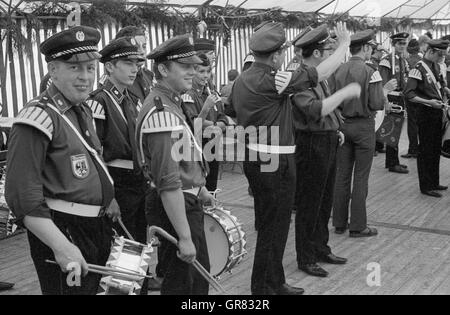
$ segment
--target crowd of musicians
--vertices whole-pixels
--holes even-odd
[[[170,38],[148,54],[144,29],[132,26],[125,28],[99,52],[100,33],[96,29],[80,26],[57,33],[41,44],[40,49],[48,64],[48,74],[42,84],[42,94],[27,104],[15,119],[9,141],[6,199],[18,222],[27,229],[31,254],[43,294],[96,294],[101,276],[88,273],[88,264],[106,265],[114,233],[124,233],[117,221],[120,217],[136,242],[147,243],[147,225],[158,225],[178,239],[178,247],[160,240],[156,273],[162,281],[161,293],[165,295],[207,295],[210,284],[191,266],[195,259],[209,271],[210,263],[204,228],[204,205],[217,203],[211,192],[217,189],[219,162],[204,159],[202,149],[211,139],[194,136],[194,123],[199,120],[203,129],[211,128],[220,135],[235,121],[238,126],[276,128],[278,133],[258,133],[247,138],[244,169],[254,200],[257,241],[251,280],[251,293],[255,295],[301,295],[305,290],[286,284],[283,260],[293,212],[295,208],[295,237],[298,269],[312,276],[327,277],[323,264],[346,265],[347,259],[334,255],[329,245],[329,223],[332,213],[335,232],[357,238],[376,236],[379,232],[367,224],[366,200],[369,192],[369,176],[376,151],[386,152],[386,166],[390,172],[405,174],[408,168],[400,164],[398,144],[376,143],[375,114],[380,111],[403,118],[407,109],[410,147],[406,158],[417,158],[421,193],[439,198],[446,188],[438,181],[444,111],[448,93],[445,59],[450,42],[428,38],[408,41],[410,34],[403,33],[392,35],[393,53],[389,55],[375,39],[375,31],[369,30],[350,34],[345,25],[339,22],[332,33],[326,24],[304,32],[288,43],[285,30],[281,23],[265,22],[256,28],[249,41],[249,54],[241,74],[230,72],[231,85],[224,87],[222,98],[213,83],[216,48],[215,41],[183,35]],[[73,263],[81,265],[82,286],[70,286],[66,281],[67,266]],[[175,160],[172,147],[183,137],[187,138],[190,159]],[[293,45],[297,56],[282,72],[287,51]],[[103,63],[105,72],[93,92],[98,63]],[[267,156],[277,156],[277,169],[267,170]],[[145,68],[146,58],[153,61],[151,71]],[[56,261],[59,266],[48,264],[47,260]]]

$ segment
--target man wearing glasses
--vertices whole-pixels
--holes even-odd
[[[335,185],[337,153],[338,146],[345,142],[345,137],[339,130],[342,124],[341,114],[338,108],[345,100],[359,97],[362,88],[358,83],[350,84],[332,96],[327,80],[323,80],[318,86],[296,94],[293,98],[294,114],[294,121],[296,129],[296,143],[297,147],[296,156],[297,171],[296,226],[296,244],[298,267],[307,274],[318,277],[328,277],[328,273],[316,263],[321,262],[336,265],[346,264],[347,260],[333,255],[331,249],[328,245],[329,237],[328,223],[331,215]],[[327,25],[322,25],[316,29],[312,30],[295,44],[297,49],[301,49],[303,61],[302,68],[315,67],[332,55],[334,50],[334,41],[330,36]]]

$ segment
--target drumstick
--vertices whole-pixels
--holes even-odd
[[[153,279],[153,277],[141,275],[141,274],[122,271],[114,268],[111,268],[88,264],[88,272],[102,275],[111,276],[117,276],[127,278],[133,281],[138,281],[144,278]],[[46,264],[47,263],[54,265],[60,265],[54,261],[46,260]]]
[[[200,274],[216,291],[221,293],[222,294],[226,294],[225,290],[209,272],[195,259],[193,263],[192,263],[194,267]],[[156,233],[160,234],[162,236],[167,239],[167,240],[173,244],[178,247],[178,241],[171,235],[164,230],[158,227],[154,226],[153,226],[149,228],[149,233],[152,237]]]
[[[128,238],[132,241],[135,241],[131,234],[130,233],[127,229],[123,222],[121,218],[118,218],[118,222],[122,229],[126,234]]]

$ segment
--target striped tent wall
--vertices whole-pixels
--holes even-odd
[[[7,73],[5,82],[0,82],[1,87],[0,102],[3,106],[3,117],[15,117],[23,106],[30,100],[38,95],[41,78],[47,73],[45,59],[39,52],[38,46],[53,34],[67,28],[65,20],[61,20],[53,29],[31,29],[28,33],[26,22],[23,18],[16,21],[20,25],[23,36],[28,39],[24,49],[17,49],[11,44],[7,47],[7,39],[3,40],[0,46],[0,74]],[[251,25],[237,29],[231,30],[231,37],[227,46],[223,46],[223,39],[218,33],[209,33],[209,37],[217,41],[218,56],[216,74],[217,86],[220,87],[228,82],[227,74],[229,70],[235,69],[241,71],[243,62],[249,51],[249,39],[253,31]],[[152,23],[146,26],[148,31],[147,41],[148,51],[152,50],[162,42],[173,36],[174,32],[169,25]],[[115,37],[121,26],[117,24],[108,24],[101,30],[102,38],[100,45],[100,49]],[[435,38],[450,34],[450,26],[442,26],[435,29]],[[288,40],[293,40],[301,29],[289,28],[287,32]],[[389,46],[388,33],[380,33],[379,40]],[[294,57],[293,47],[286,54],[286,64]],[[103,73],[103,65],[100,64],[97,75],[98,79]],[[424,30],[411,30],[417,34],[422,34]],[[4,37],[6,30],[1,30],[2,39]],[[146,65],[151,69],[151,62]],[[0,81],[4,76],[0,75]]]

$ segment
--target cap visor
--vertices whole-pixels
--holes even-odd
[[[175,60],[173,60],[179,63],[186,64],[192,64],[194,65],[199,64],[203,64],[203,61],[196,55],[192,56]]]
[[[72,55],[71,58],[62,61],[69,63],[77,63],[90,61],[95,60],[97,60],[101,58],[101,55],[97,52],[84,52],[86,53],[75,54],[77,55]]]

